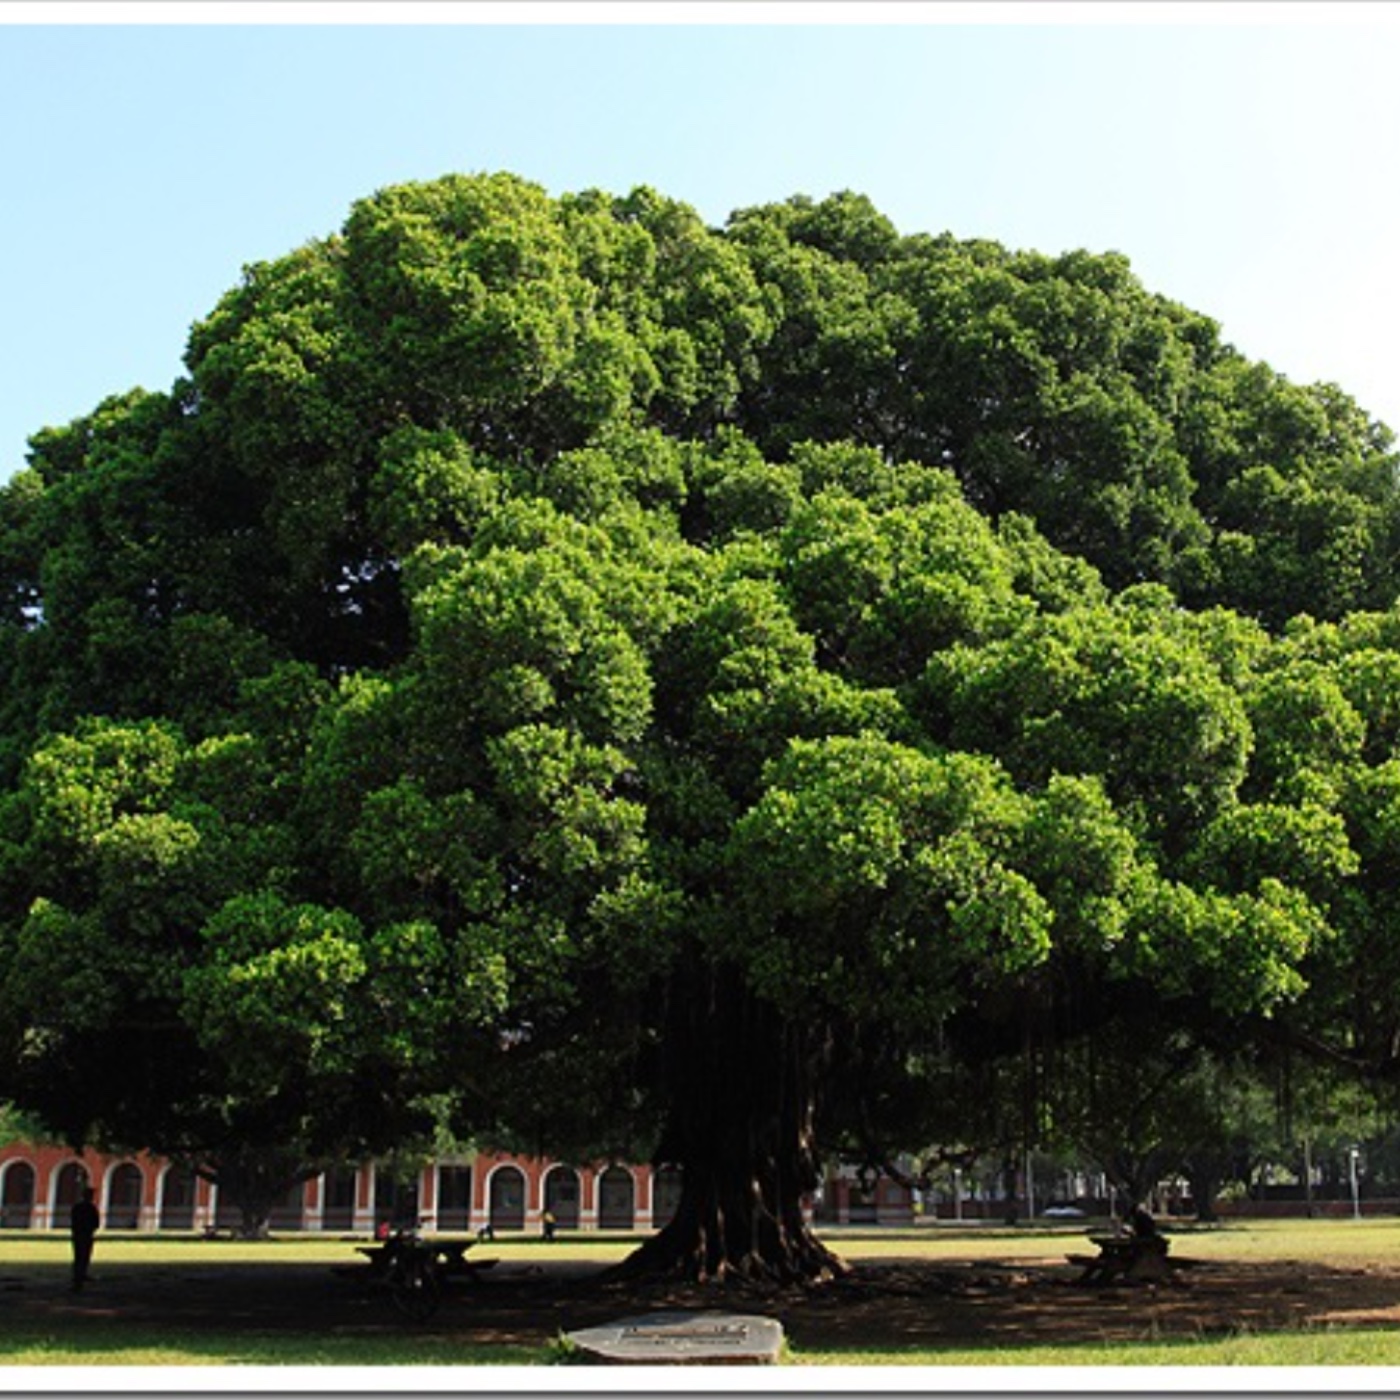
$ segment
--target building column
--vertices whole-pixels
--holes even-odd
[[[525,1184],[525,1192],[523,1229],[526,1234],[542,1232],[542,1218],[544,1206],[544,1177],[548,1163],[537,1158],[516,1159],[515,1164],[523,1173]]]
[[[598,1230],[597,1190],[598,1174],[596,1166],[587,1166],[578,1168],[580,1183],[580,1202],[579,1225],[580,1230]]]
[[[153,1214],[156,1230],[162,1230],[165,1212],[170,1173],[173,1169],[167,1162],[154,1167],[155,1180],[154,1187],[155,1204]]]
[[[351,1228],[358,1233],[373,1233],[375,1225],[375,1200],[376,1168],[373,1162],[359,1164],[356,1169],[355,1201]]]
[[[195,1206],[193,1220],[194,1228],[201,1233],[214,1228],[217,1216],[217,1185],[197,1173],[194,1178],[195,1184]]]
[[[303,1188],[302,1219],[302,1229],[308,1232],[318,1232],[323,1228],[323,1223],[326,1188],[326,1175],[321,1173],[305,1182]]]
[[[489,1221],[489,1198],[487,1194],[487,1179],[489,1172],[488,1160],[483,1154],[479,1153],[472,1159],[467,1228],[471,1233],[479,1233]]]
[[[418,1221],[420,1229],[431,1232],[437,1230],[439,1205],[438,1198],[438,1174],[436,1162],[430,1162],[421,1169],[418,1190]]]
[[[143,1157],[136,1162],[141,1174],[141,1200],[138,1210],[137,1230],[143,1233],[154,1233],[159,1229],[160,1215],[160,1173],[149,1159]]]
[[[94,1202],[98,1207],[102,1224],[105,1228],[108,1219],[111,1164],[108,1160],[102,1158],[89,1182],[94,1192]]]
[[[31,1229],[48,1231],[56,1228],[54,1217],[58,1179],[62,1163],[50,1160],[48,1154],[36,1154],[30,1159],[35,1169],[35,1181],[30,1223]]]

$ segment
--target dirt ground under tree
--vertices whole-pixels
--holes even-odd
[[[1312,1327],[1400,1326],[1400,1267],[1335,1267],[1310,1262],[1202,1263],[1167,1283],[1080,1285],[1073,1265],[1010,1258],[963,1263],[868,1259],[853,1266],[848,1278],[807,1290],[616,1283],[598,1264],[506,1262],[478,1281],[450,1286],[436,1315],[414,1324],[399,1314],[384,1291],[320,1264],[115,1265],[80,1296],[57,1283],[0,1281],[0,1319],[85,1314],[145,1327],[167,1324],[210,1335],[292,1330],[310,1335],[350,1335],[412,1330],[478,1344],[547,1345],[567,1331],[654,1310],[720,1307],[777,1317],[794,1348],[820,1351],[1089,1343],[1202,1338]]]

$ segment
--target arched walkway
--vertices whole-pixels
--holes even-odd
[[[78,1201],[83,1190],[91,1184],[87,1168],[82,1162],[71,1161],[64,1164],[56,1174],[52,1200],[51,1227],[57,1229],[65,1229],[69,1227],[71,1207]]]
[[[323,1181],[323,1207],[321,1227],[324,1231],[349,1231],[353,1226],[354,1220],[357,1174],[355,1168],[337,1167],[326,1172]]]
[[[437,1187],[437,1223],[440,1230],[465,1231],[470,1225],[472,1178],[472,1167],[465,1165],[439,1165]]]
[[[489,1221],[493,1230],[524,1230],[526,1203],[526,1181],[523,1172],[514,1166],[506,1165],[496,1168],[490,1179],[489,1208]]]
[[[635,1184],[631,1173],[624,1167],[613,1165],[606,1169],[598,1179],[598,1229],[631,1231],[635,1224]]]
[[[303,1229],[305,1205],[305,1181],[298,1180],[284,1192],[280,1199],[272,1205],[269,1217],[269,1228],[273,1230],[286,1231],[297,1231]]]
[[[36,1182],[36,1174],[32,1165],[23,1161],[12,1161],[3,1168],[3,1175],[0,1179],[0,1227],[11,1229],[28,1229],[32,1223]]]
[[[575,1229],[579,1228],[581,1195],[579,1174],[572,1168],[564,1165],[556,1165],[550,1169],[545,1178],[544,1187],[544,1206],[554,1215],[557,1226],[562,1229]]]
[[[161,1229],[189,1230],[194,1227],[197,1181],[194,1175],[188,1168],[178,1165],[172,1165],[164,1173],[161,1180],[159,1224]]]
[[[376,1228],[386,1225],[396,1229],[407,1229],[416,1226],[418,1214],[418,1189],[416,1180],[402,1180],[380,1169],[375,1175],[374,1217]]]
[[[144,1181],[141,1169],[132,1162],[125,1162],[116,1166],[111,1173],[108,1184],[106,1208],[103,1212],[103,1228],[113,1230],[133,1230],[139,1228]]]
[[[682,1175],[680,1169],[667,1166],[659,1169],[653,1176],[652,1198],[652,1223],[654,1228],[662,1228],[673,1218],[680,1201],[682,1185]]]

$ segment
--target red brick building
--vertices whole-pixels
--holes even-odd
[[[545,1158],[480,1153],[432,1161],[405,1182],[369,1162],[320,1174],[290,1191],[271,1213],[273,1230],[368,1234],[383,1225],[413,1224],[432,1232],[539,1231],[545,1210],[551,1211],[560,1230],[648,1231],[664,1225],[675,1211],[681,1189],[678,1170],[615,1162],[576,1165]],[[237,1207],[214,1186],[174,1163],[146,1154],[110,1155],[89,1151],[80,1154],[61,1147],[14,1142],[0,1148],[0,1229],[67,1230],[69,1211],[85,1183],[93,1186],[105,1229],[138,1231],[232,1229],[241,1222]],[[837,1168],[814,1203],[816,1219],[829,1224],[909,1224],[913,1218],[913,1196],[907,1187],[882,1176],[864,1189],[854,1173]]]
[[[483,1153],[431,1162],[409,1182],[394,1179],[371,1163],[320,1174],[290,1191],[272,1212],[274,1230],[369,1233],[382,1224],[415,1223],[429,1231],[538,1231],[547,1208],[563,1230],[645,1231],[661,1226],[672,1216],[679,1198],[679,1172],[614,1162],[577,1166],[548,1159]],[[218,1188],[170,1162],[141,1153],[117,1156],[16,1142],[0,1148],[0,1229],[67,1229],[69,1209],[86,1183],[93,1186],[105,1229],[149,1232],[234,1227],[240,1219],[234,1203],[220,1199]]]
[[[815,1217],[824,1223],[846,1225],[909,1225],[915,1221],[914,1194],[909,1187],[881,1173],[869,1182],[864,1182],[856,1171],[838,1166],[828,1174]]]

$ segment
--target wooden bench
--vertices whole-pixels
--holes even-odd
[[[495,1258],[479,1260],[468,1260],[466,1254],[475,1244],[475,1240],[417,1240],[407,1241],[392,1238],[384,1242],[369,1246],[357,1246],[357,1252],[368,1260],[372,1277],[384,1276],[393,1259],[406,1249],[428,1254],[443,1276],[455,1275],[468,1277],[491,1268],[498,1262]]]
[[[1169,1279],[1177,1262],[1168,1258],[1169,1242],[1160,1235],[1144,1236],[1090,1236],[1099,1249],[1098,1255],[1071,1254],[1066,1256],[1069,1262],[1082,1268],[1077,1282],[1083,1284],[1106,1284],[1118,1281],[1131,1282],[1158,1282]]]

